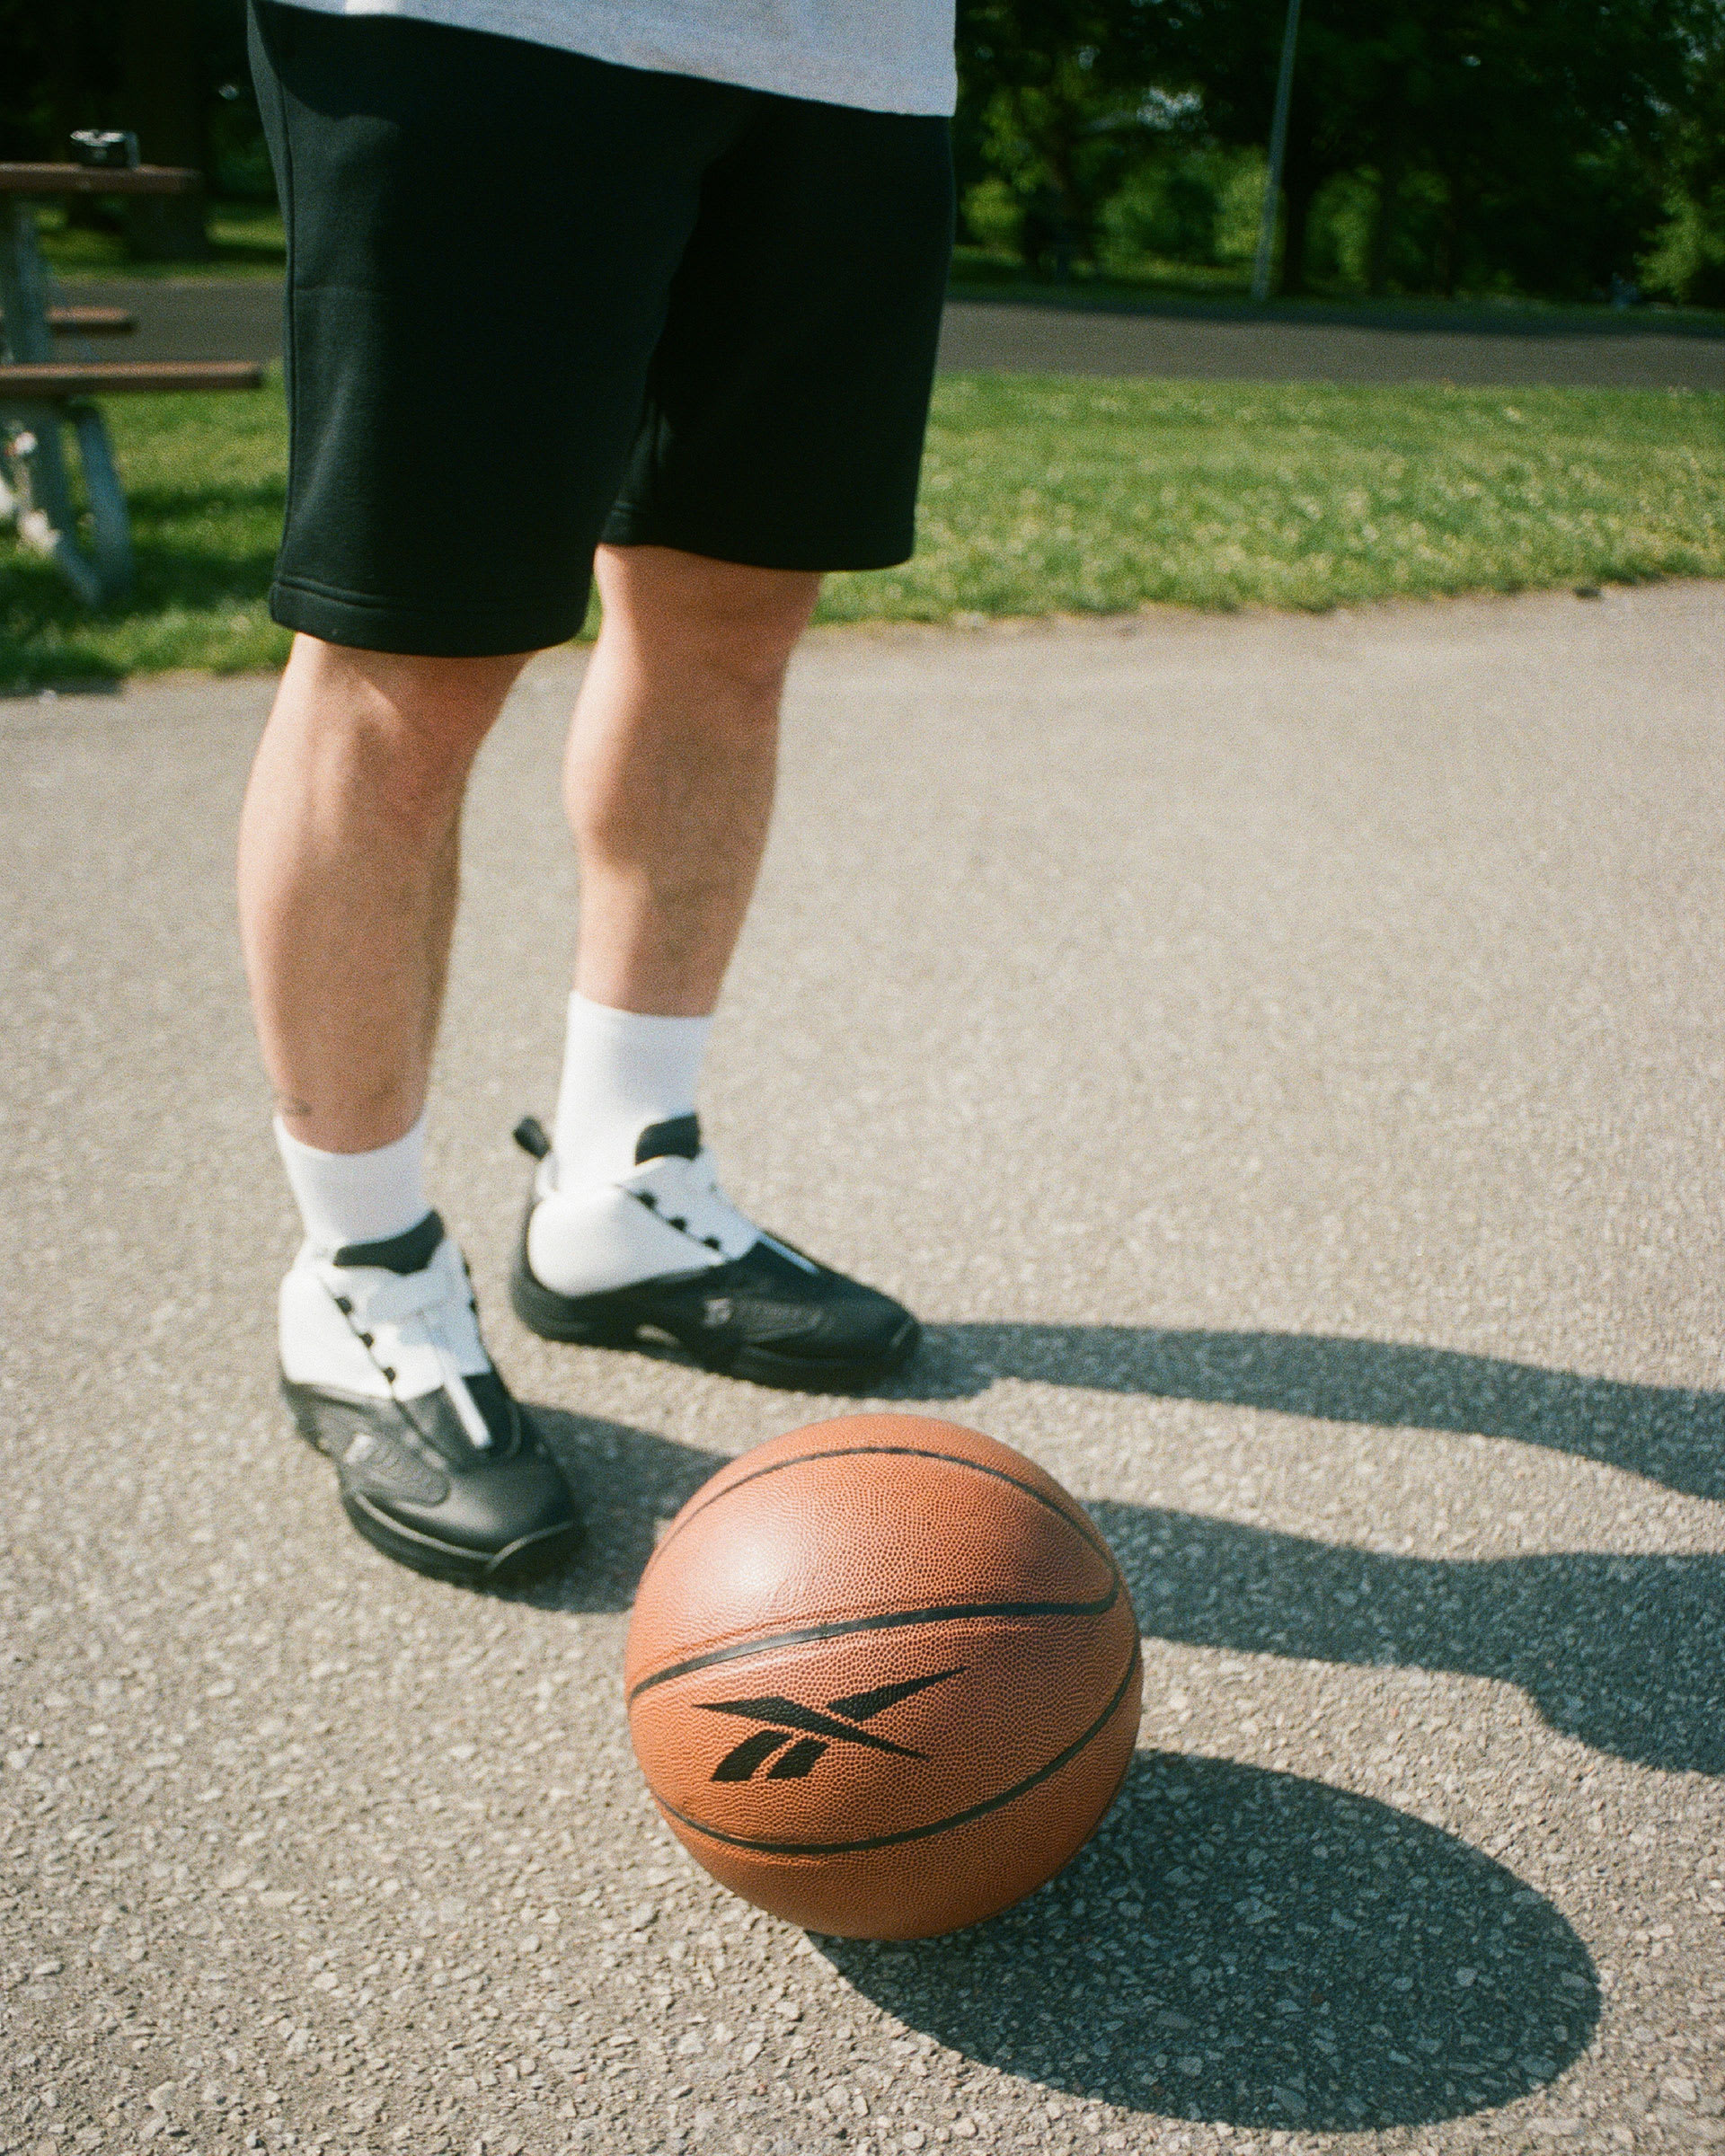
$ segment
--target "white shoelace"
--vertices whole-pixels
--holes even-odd
[[[467,1435],[477,1449],[490,1449],[492,1437],[460,1366],[462,1359],[488,1365],[463,1269],[458,1282],[438,1254],[423,1272],[406,1276],[375,1276],[367,1282],[343,1280],[341,1300],[348,1303],[347,1322],[366,1343],[369,1356],[386,1375],[400,1363],[395,1348],[429,1349],[435,1356],[444,1387]]]

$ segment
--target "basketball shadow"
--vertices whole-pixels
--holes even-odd
[[[1583,1944],[1552,1904],[1498,1864],[1438,1829],[1383,1804],[1295,1777],[1225,1761],[1152,1753],[1137,1758],[1118,1803],[1088,1848],[1048,1887],[995,1921],[947,1939],[900,1947],[827,1940],[814,1943],[859,1991],[905,2022],[977,2061],[1073,2094],[1176,2117],[1262,2127],[1360,2129],[1433,2123],[1509,2101],[1555,2079],[1587,2046],[1601,2010],[1596,1973]]]
[[[574,1613],[620,1613],[630,1609],[638,1580],[655,1544],[657,1530],[729,1457],[679,1444],[646,1430],[597,1418],[583,1417],[536,1402],[527,1408],[581,1503],[586,1535],[570,1564],[558,1573],[520,1586],[491,1590],[506,1599]]]
[[[882,1392],[899,1400],[940,1401],[974,1398],[998,1378],[1253,1408],[1340,1422],[1507,1437],[1624,1468],[1679,1491],[1712,1499],[1725,1498],[1725,1392],[1623,1383],[1439,1348],[1321,1335],[1086,1325],[961,1323],[928,1328],[917,1361]]]

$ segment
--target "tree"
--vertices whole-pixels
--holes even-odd
[[[1668,113],[1662,163],[1668,217],[1645,262],[1651,282],[1674,296],[1697,305],[1725,307],[1725,0],[1701,11],[1688,55],[1685,94]]]
[[[961,185],[989,173],[1004,181],[1023,213],[1020,246],[1031,267],[1061,272],[1074,259],[1092,255],[1100,208],[1120,181],[1132,152],[1149,79],[1147,26],[1155,0],[959,0],[958,40],[961,95],[956,137]]]
[[[1578,289],[1632,263],[1657,214],[1656,148],[1667,112],[1685,93],[1685,60],[1702,12],[1718,13],[1715,0],[1306,0],[1293,93],[1286,174],[1285,289],[1303,289],[1311,206],[1326,179],[1365,169],[1378,179],[1378,219],[1372,247],[1374,282],[1383,289],[1398,254],[1398,224],[1416,179],[1434,203],[1422,281],[1446,292],[1503,274],[1542,289]],[[1200,92],[1206,126],[1223,143],[1261,144],[1269,133],[1284,0],[1163,0],[1143,34],[1160,82]]]
[[[208,110],[210,93],[199,37],[199,0],[123,0],[120,25],[121,103],[125,126],[137,135],[141,156],[147,163],[204,168],[208,146]],[[204,193],[137,199],[128,204],[128,234],[131,251],[142,259],[164,261],[200,260],[208,255]]]

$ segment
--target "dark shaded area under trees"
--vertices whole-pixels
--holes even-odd
[[[1279,289],[1414,294],[1512,293],[1579,299],[1641,288],[1693,304],[1725,305],[1725,0],[1305,0],[1285,179]],[[968,237],[1051,278],[1172,264],[1227,268],[1249,253],[1260,195],[1286,0],[959,0],[960,104],[955,137]],[[271,188],[246,70],[242,0],[0,0],[0,156],[61,157],[75,127],[131,128],[147,161],[198,165],[216,199],[267,199]],[[205,252],[202,203],[140,203],[125,232],[132,253],[194,260]],[[93,201],[78,214],[119,222],[119,210]]]
[[[64,160],[75,128],[114,129],[136,133],[144,162],[195,167],[206,175],[205,198],[273,199],[273,189],[250,85],[242,0],[0,0],[0,158]],[[142,260],[199,261],[208,253],[204,230],[207,199],[195,197],[139,199],[124,208],[95,197],[72,205],[73,221],[124,227],[128,252]]]
[[[1511,292],[1582,298],[1642,282],[1697,305],[1725,302],[1725,6],[1713,0],[1305,0],[1285,173],[1281,289],[1361,287],[1376,292]],[[1029,266],[1058,277],[1078,263],[1116,267],[1132,244],[1174,261],[1219,261],[1227,177],[1261,189],[1262,163],[1239,164],[1268,139],[1286,0],[960,0],[960,181],[974,237],[1010,241]]]

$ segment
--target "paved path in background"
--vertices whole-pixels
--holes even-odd
[[[1296,616],[816,636],[793,671],[782,818],[715,1048],[706,1112],[733,1187],[775,1226],[911,1298],[932,1335],[899,1395],[1022,1446],[1083,1497],[1119,1551],[1146,1638],[1143,1746],[1119,1807],[1068,1874],[1017,1912],[954,1940],[892,1949],[808,1939],[730,1900],[678,1853],[641,1794],[618,1695],[624,1612],[657,1524],[728,1454],[836,1407],[718,1380],[671,1360],[549,1348],[514,1325],[502,1286],[525,1173],[508,1127],[552,1102],[574,891],[554,773],[575,660],[537,663],[482,758],[430,1152],[438,1199],[466,1241],[499,1355],[590,1498],[589,1551],[544,1592],[488,1599],[400,1572],[353,1537],[272,1396],[272,1286],[293,1243],[247,1031],[231,915],[231,829],[269,683],[189,684],[0,706],[0,835],[11,870],[0,1050],[4,1127],[0,1803],[0,2147],[201,2151],[896,2156],[898,2151],[1691,2151],[1725,2141],[1725,1244],[1721,1241],[1721,587]]]
[[[1499,331],[1435,327],[1422,319],[1402,323],[1259,319],[1172,308],[1166,314],[1130,314],[962,300],[948,304],[942,350],[945,368],[1209,378],[1386,383],[1418,382],[1725,390],[1725,339],[1613,329],[1566,333],[1544,327]],[[126,340],[103,340],[105,349],[142,358],[277,358],[281,345],[279,287],[264,281],[162,283],[138,279],[66,286],[67,299],[128,305],[139,317],[139,332]]]
[[[1365,323],[1196,315],[1092,313],[1016,304],[952,302],[946,310],[941,363],[948,368],[1199,378],[1377,384],[1448,382],[1469,385],[1542,385],[1654,389],[1725,390],[1725,340],[1604,330],[1570,333],[1434,327],[1428,323]]]

